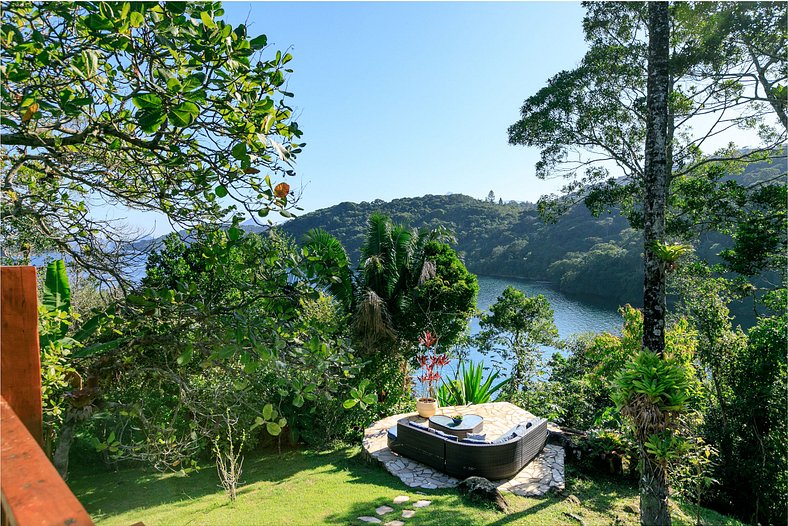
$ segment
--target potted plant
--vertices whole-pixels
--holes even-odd
[[[421,373],[417,378],[420,384],[421,390],[421,395],[417,400],[417,412],[421,417],[428,418],[436,413],[438,408],[438,403],[435,391],[435,386],[441,379],[441,371],[443,367],[448,364],[448,357],[444,354],[437,354],[437,337],[429,331],[425,331],[419,338],[419,347],[422,352],[416,357],[421,368]]]

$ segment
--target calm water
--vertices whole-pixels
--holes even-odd
[[[617,311],[618,305],[601,302],[597,299],[589,298],[570,297],[562,293],[550,283],[519,280],[511,278],[505,278],[478,276],[479,286],[479,293],[477,301],[477,308],[485,312],[497,299],[510,284],[530,296],[541,294],[546,297],[554,311],[554,320],[560,337],[564,339],[576,334],[592,332],[596,333],[605,332],[620,333],[622,319]],[[482,355],[475,349],[470,349],[468,356],[471,361],[484,361],[487,365],[492,363],[491,357]],[[479,319],[473,318],[471,325],[471,334],[479,333]],[[542,347],[547,358],[557,350],[551,347]]]

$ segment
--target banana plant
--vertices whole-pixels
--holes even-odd
[[[51,341],[63,339],[66,335],[70,324],[69,319],[72,315],[71,302],[71,293],[64,261],[61,259],[48,263],[43,287],[41,308],[43,316],[59,320],[59,323],[51,323],[47,325],[47,331],[39,331],[40,346],[45,349]]]

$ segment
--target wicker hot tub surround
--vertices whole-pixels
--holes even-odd
[[[483,431],[492,442],[521,422],[531,422],[526,434],[517,440],[507,441],[500,444],[471,444],[433,435],[422,428],[409,425],[409,420],[427,427],[428,421],[413,413],[394,415],[379,421],[366,430],[363,444],[365,453],[372,459],[381,462],[386,469],[409,486],[431,489],[455,487],[461,479],[471,475],[483,476],[492,480],[502,490],[525,496],[543,495],[551,489],[564,489],[563,449],[554,445],[544,445],[547,422],[510,403],[489,403],[485,404],[440,408],[438,413],[446,416],[463,415],[479,415],[484,420]],[[389,431],[392,427],[397,429],[396,438],[389,448]]]

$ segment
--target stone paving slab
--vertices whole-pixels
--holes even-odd
[[[395,415],[382,419],[366,429],[363,441],[363,449],[369,457],[383,464],[386,469],[408,486],[428,489],[449,488],[457,486],[459,480],[418,462],[396,454],[389,449],[387,443],[387,430],[396,424],[398,420],[405,418],[426,424],[427,420],[419,416],[415,412]],[[564,475],[564,451],[562,447],[548,444],[540,454],[511,479],[493,481],[501,490],[524,496],[542,496],[552,489],[563,490],[565,486]],[[508,402],[494,402],[485,404],[439,408],[437,414],[449,416],[459,414],[475,414],[484,417],[482,433],[486,434],[488,440],[494,440],[520,422],[534,418],[533,414]]]

